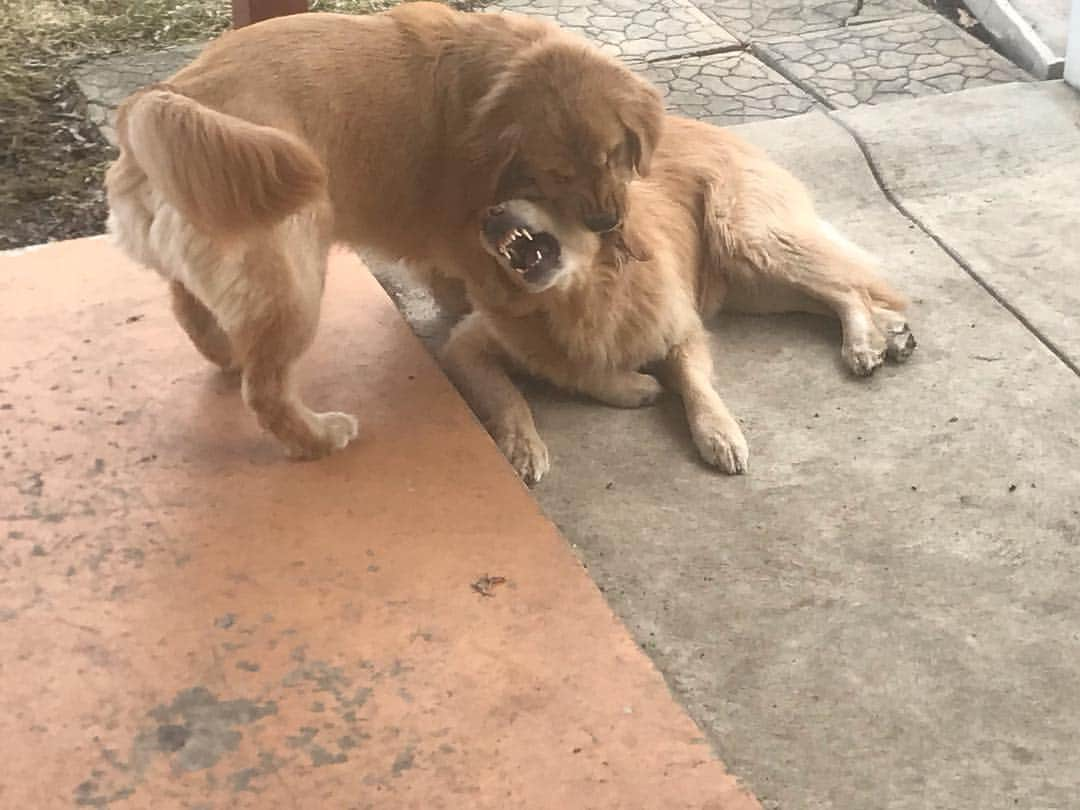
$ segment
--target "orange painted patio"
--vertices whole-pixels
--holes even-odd
[[[320,337],[304,362],[304,388],[312,406],[355,411],[361,419],[361,438],[344,453],[315,464],[288,463],[243,407],[235,384],[210,370],[170,318],[163,281],[127,263],[105,240],[96,238],[0,257],[0,409],[3,539],[0,569],[0,807],[35,809],[78,806],[126,808],[633,808],[744,810],[759,804],[739,788],[610,610],[591,580],[361,263],[344,255],[332,264]],[[485,596],[472,587],[483,576],[506,578]]]

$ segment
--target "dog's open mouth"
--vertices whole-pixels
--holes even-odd
[[[550,234],[542,232],[535,234],[525,228],[516,228],[507,233],[495,246],[498,252],[507,262],[512,269],[525,276],[554,264],[558,259],[560,250],[558,241]]]
[[[553,234],[537,226],[526,205],[510,203],[491,207],[482,221],[482,237],[490,253],[499,259],[504,268],[532,289],[544,289],[551,283],[562,267],[560,242]]]

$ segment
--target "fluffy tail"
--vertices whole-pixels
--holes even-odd
[[[324,194],[327,171],[309,146],[283,130],[255,124],[213,110],[169,89],[153,88],[127,99],[119,111],[117,129],[121,147],[135,162],[165,199],[198,229],[215,233],[234,232],[272,225]]]

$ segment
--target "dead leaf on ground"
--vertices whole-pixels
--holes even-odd
[[[471,588],[483,597],[493,597],[493,589],[497,586],[506,583],[506,578],[501,576],[490,576],[486,574],[471,583]]]

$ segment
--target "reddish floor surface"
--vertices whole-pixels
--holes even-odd
[[[313,464],[287,463],[243,408],[235,384],[215,374],[193,350],[170,317],[161,280],[133,267],[101,239],[71,242],[0,260],[0,469],[0,806],[30,809],[77,806],[211,808],[707,808],[747,810],[759,804],[739,788],[611,612],[584,571],[364,268],[349,256],[334,259],[320,337],[304,363],[304,390],[314,407],[352,410],[361,417],[361,438],[341,455]],[[471,586],[484,575],[506,578],[485,597]]]

